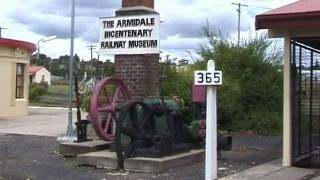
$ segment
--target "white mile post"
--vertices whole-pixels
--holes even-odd
[[[207,90],[206,121],[206,149],[205,174],[206,180],[210,180],[217,179],[217,121],[216,100],[216,87],[214,86],[207,86]],[[215,64],[213,60],[209,60],[208,64],[207,65],[207,70],[210,71],[215,71]]]
[[[210,180],[217,179],[217,118],[216,95],[216,91],[217,85],[222,85],[222,71],[215,71],[215,64],[213,60],[209,60],[207,66],[207,71],[195,71],[194,78],[194,85],[207,85],[206,116],[206,148],[205,171],[205,179]]]

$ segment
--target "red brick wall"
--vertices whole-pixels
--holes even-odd
[[[141,100],[149,96],[159,96],[160,74],[159,58],[159,54],[150,54],[146,55],[115,55],[115,71],[116,76],[122,79],[128,84],[130,92],[134,100]]]
[[[115,55],[115,75],[125,81],[128,85],[130,93],[133,97],[132,100],[141,100],[149,96],[159,96],[160,84],[160,73],[159,58],[159,54],[146,54],[144,55],[141,54],[137,55]],[[154,0],[122,0],[122,7],[143,6],[148,7],[154,9]],[[118,13],[116,11],[116,16],[126,15],[147,14],[151,12],[149,12],[132,10],[132,11],[129,10],[124,12]]]
[[[122,7],[126,7],[139,6],[143,6],[148,7],[154,9],[154,0],[122,0]]]

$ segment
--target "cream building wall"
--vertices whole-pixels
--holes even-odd
[[[32,82],[41,83],[42,81],[43,80],[49,84],[47,85],[51,85],[51,74],[47,69],[43,68],[38,71],[36,73],[33,77],[32,75]],[[44,76],[44,80],[43,78]]]
[[[28,111],[27,106],[28,108],[29,81],[28,72],[28,66],[31,53],[28,51],[23,49],[7,47],[0,46],[0,80],[1,84],[0,91],[0,117],[19,116],[27,115]],[[24,73],[23,94],[23,99],[16,99],[16,67],[17,63],[24,63]]]

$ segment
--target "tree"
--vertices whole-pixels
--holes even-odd
[[[216,68],[223,71],[223,84],[218,91],[218,119],[220,126],[228,130],[246,130],[244,131],[252,130],[262,134],[277,133],[281,132],[282,106],[282,74],[279,70],[281,67],[281,52],[277,51],[270,51],[271,43],[266,36],[260,36],[243,41],[239,46],[218,33],[215,33],[207,24],[202,27],[202,32],[206,38],[206,42],[201,47],[199,52],[203,60],[195,63],[195,67],[205,69],[208,60],[213,59],[216,64]]]
[[[160,92],[162,96],[172,97],[173,96],[178,96],[184,99],[186,105],[190,105],[191,103],[191,92],[193,80],[193,73],[192,69],[189,69],[178,71],[176,66],[177,66],[169,56],[167,56],[165,61],[160,63],[161,75],[161,83]]]
[[[38,59],[36,54],[32,56],[30,62],[30,64],[32,64],[45,67],[47,69],[49,68],[49,64],[51,60],[51,58],[46,56],[45,54],[39,54],[39,59]]]

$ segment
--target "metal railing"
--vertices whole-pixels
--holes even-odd
[[[293,131],[293,158],[294,164],[298,164],[302,156],[303,157],[307,157],[311,156],[312,152],[316,151],[320,144],[320,51],[295,40],[292,40],[291,46],[292,50],[291,61],[292,67],[291,71],[292,81],[292,115],[293,121],[292,125]]]

